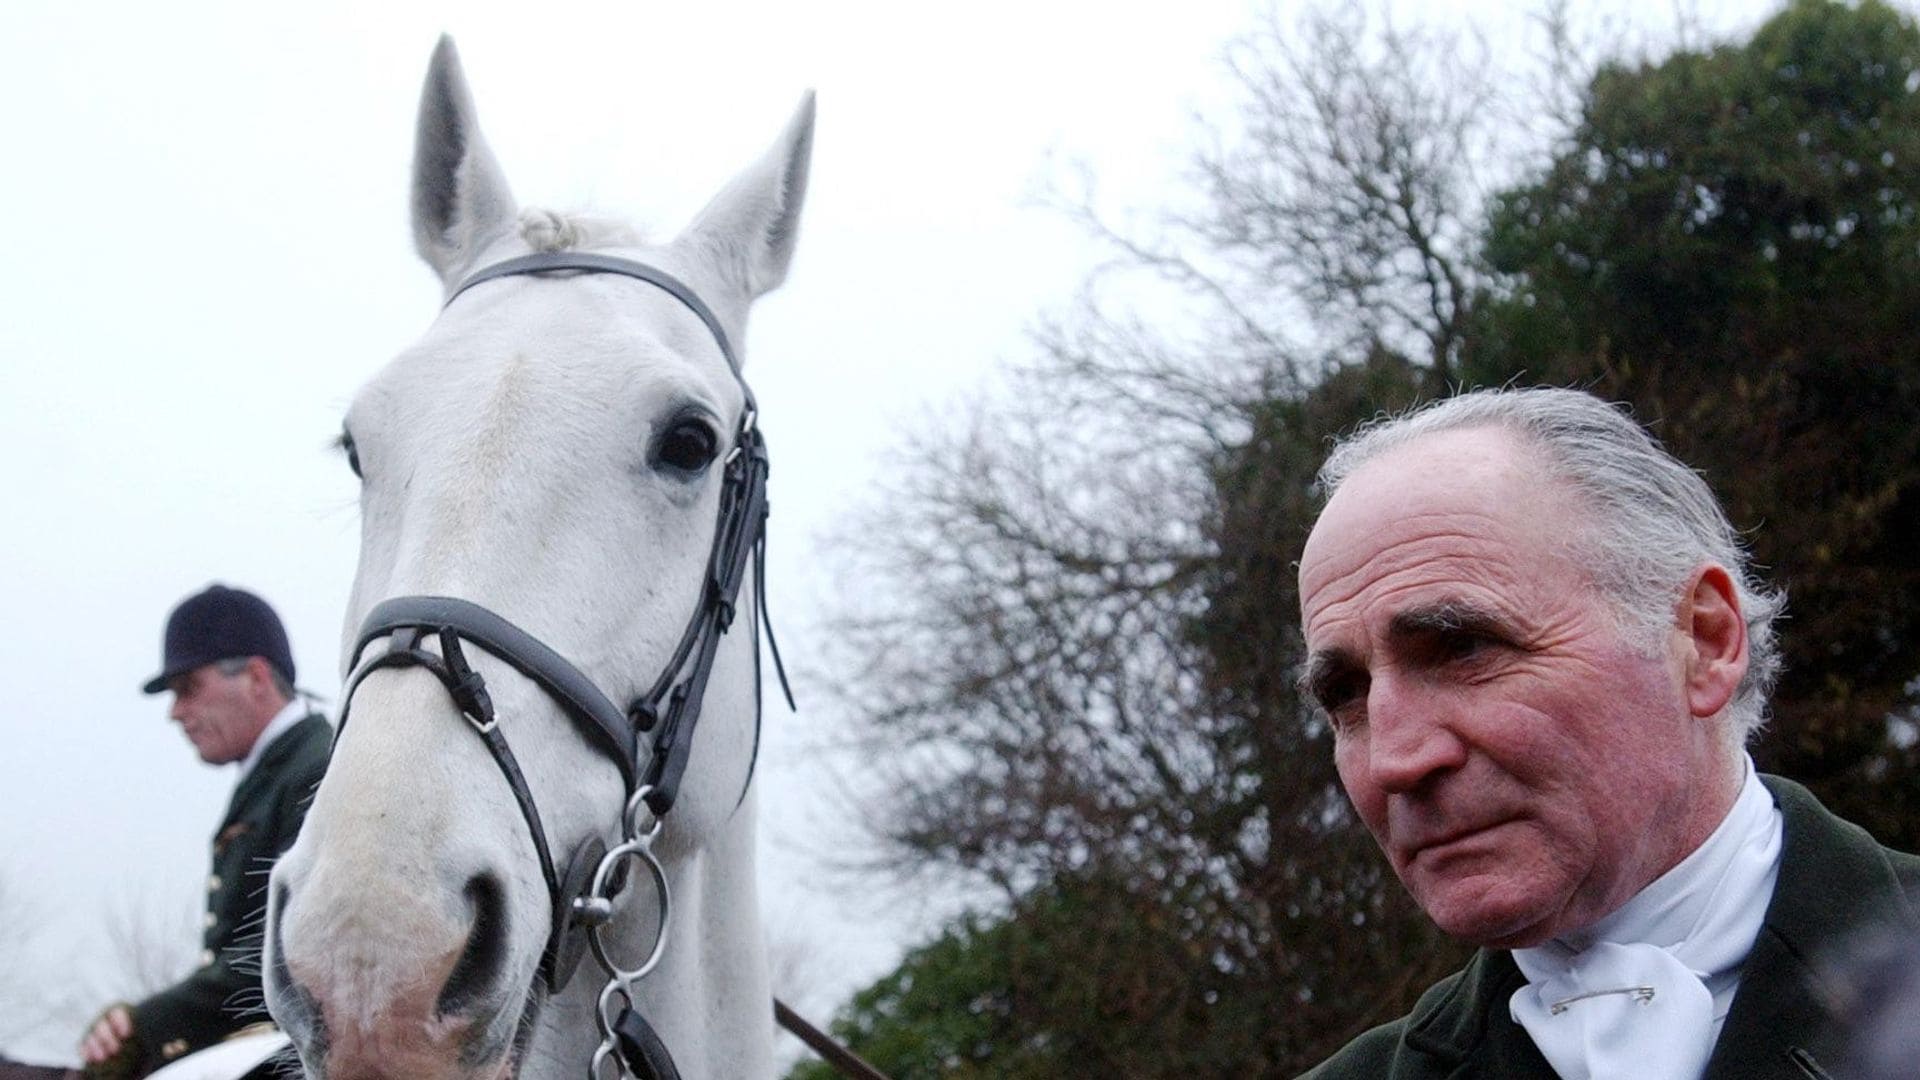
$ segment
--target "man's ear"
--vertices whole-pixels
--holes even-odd
[[[1749,666],[1747,628],[1736,587],[1729,574],[1722,566],[1709,564],[1696,572],[1681,603],[1677,627],[1684,640],[1685,690],[1692,715],[1703,719],[1718,714],[1734,696]]]
[[[265,696],[278,695],[274,682],[274,672],[269,662],[263,657],[256,655],[248,658],[246,672],[253,690]]]

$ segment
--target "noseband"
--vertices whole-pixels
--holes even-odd
[[[594,1073],[608,1053],[618,1053],[636,1075],[678,1076],[663,1045],[632,1008],[632,983],[654,967],[664,946],[669,903],[664,876],[649,847],[678,795],[720,639],[734,622],[738,595],[750,562],[756,572],[752,619],[755,637],[765,628],[783,690],[788,686],[765,614],[764,568],[768,459],[753,396],[740,374],[740,365],[721,324],[704,302],[680,280],[653,266],[618,257],[579,252],[529,254],[494,264],[469,275],[448,296],[446,305],[477,284],[502,277],[563,271],[616,274],[649,283],[675,298],[705,323],[743,391],[744,405],[732,447],[725,457],[716,529],[699,602],[668,662],[648,690],[620,709],[572,663],[528,632],[479,604],[453,597],[415,595],[385,599],[370,611],[356,636],[335,740],[343,734],[353,694],[369,674],[387,668],[420,667],[437,677],[498,764],[522,810],[551,896],[553,919],[538,975],[554,993],[568,983],[589,943],[612,978],[601,995],[602,1050],[595,1056]],[[539,687],[620,770],[626,794],[622,842],[610,851],[595,837],[573,853],[564,880],[556,868],[533,796],[502,731],[485,681],[466,660],[464,645],[476,646],[504,662]],[[651,956],[636,969],[623,970],[609,958],[598,940],[630,858],[647,867],[659,892],[661,930]],[[384,637],[389,647],[361,662],[368,645]],[[626,1000],[618,1015],[610,1015],[616,989]],[[759,741],[759,697],[756,691],[755,758]],[[651,814],[651,825],[642,828],[641,813]]]

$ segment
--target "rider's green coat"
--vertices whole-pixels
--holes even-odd
[[[1704,1080],[1805,1080],[1809,1077],[1842,1076],[1844,1015],[1835,1011],[1835,982],[1820,965],[1856,934],[1869,930],[1904,935],[1920,934],[1920,858],[1885,848],[1856,826],[1830,813],[1803,787],[1776,777],[1762,776],[1785,820],[1780,876],[1726,1022],[1705,1071]],[[1526,982],[1507,950],[1480,949],[1463,970],[1430,987],[1407,1016],[1366,1032],[1307,1075],[1303,1080],[1464,1080],[1483,1077],[1504,1080],[1554,1080],[1556,1075],[1509,1012],[1508,1000]]]
[[[268,745],[253,769],[237,786],[223,820],[214,834],[202,947],[195,969],[180,982],[132,1006],[137,1054],[132,1075],[141,1076],[182,1055],[216,1043],[244,1027],[267,1019],[261,988],[260,953],[267,893],[267,875],[274,861],[292,845],[327,763],[333,729],[323,717],[310,714]]]

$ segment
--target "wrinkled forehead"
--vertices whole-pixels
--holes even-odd
[[[1476,429],[1432,434],[1387,452],[1356,469],[1330,499],[1309,536],[1299,563],[1302,615],[1310,630],[1317,613],[1373,589],[1416,581],[1497,583],[1528,567],[1544,571],[1569,564],[1579,520],[1573,496],[1534,462],[1525,443],[1495,429]]]

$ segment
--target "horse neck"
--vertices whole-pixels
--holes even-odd
[[[765,1080],[774,1074],[772,991],[759,912],[755,863],[757,790],[749,780],[745,789],[726,786],[723,795],[731,810],[715,825],[693,827],[697,840],[677,829],[673,811],[653,848],[671,890],[670,935],[658,966],[635,985],[635,1008],[661,1038],[685,1080]],[[573,1080],[586,1066],[600,1038],[595,1015],[606,978],[589,953],[564,992],[548,1003],[520,1074],[527,1080]],[[750,730],[761,693],[756,672],[759,612],[740,620],[722,641],[700,724]],[[603,935],[611,957],[625,965],[646,957],[655,940],[652,883],[637,867],[629,867],[629,881],[636,887]],[[756,592],[755,576],[750,569],[739,593],[745,605]],[[687,783],[696,786],[700,752],[698,741]],[[678,809],[702,817],[702,810],[689,808],[684,788]],[[677,822],[686,830],[686,812]]]
[[[704,1058],[706,1077],[771,1077],[772,995],[760,918],[754,867],[754,799],[749,795],[717,839],[694,852],[662,863],[673,889],[672,935],[660,969],[640,986],[638,1005],[644,1017],[661,1016],[656,1026],[689,1078],[702,1074],[694,1063]],[[681,1045],[669,1031],[684,1032],[686,1053],[674,1048]]]

